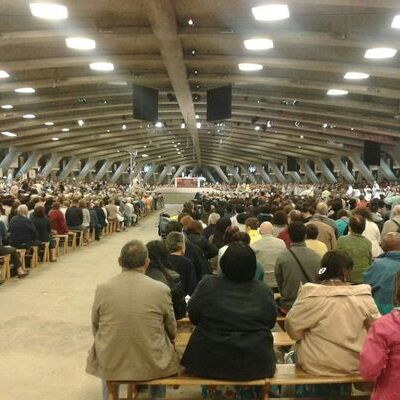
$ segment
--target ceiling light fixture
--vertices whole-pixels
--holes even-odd
[[[255,125],[254,130],[257,131],[261,130],[261,127],[260,126],[256,126]]]
[[[122,130],[126,130],[127,128],[128,127],[124,124],[123,126],[122,124]]]
[[[366,73],[360,72],[348,72],[344,75],[344,79],[351,80],[361,80],[369,78],[370,75]]]
[[[383,59],[390,58],[395,56],[397,52],[397,50],[392,48],[387,48],[381,47],[383,48],[373,48],[366,50],[364,57],[368,59]]]
[[[23,88],[19,88],[15,89],[15,92],[18,93],[26,94],[35,93],[35,89],[34,89],[30,87],[21,87]]]
[[[6,110],[10,110],[13,109],[13,106],[8,104],[6,105],[2,105],[1,108]]]
[[[53,137],[52,140],[55,141],[59,141],[59,138],[57,137]]]
[[[69,48],[79,50],[92,50],[96,48],[96,44],[95,40],[87,38],[81,37],[70,37],[65,39],[66,45]]]
[[[108,72],[112,71],[114,70],[114,66],[112,63],[108,62],[94,62],[96,63],[92,63],[89,65],[91,70],[95,71]]]
[[[85,124],[84,120],[81,119],[77,121],[78,125],[81,127]]]
[[[62,132],[68,132],[71,130],[68,128],[62,128]]]
[[[244,71],[258,71],[263,69],[263,67],[261,64],[251,63],[240,63],[238,67],[239,67],[239,70]]]
[[[6,71],[2,70],[0,70],[0,77],[1,79],[6,78],[8,78],[10,76]]]
[[[274,47],[273,42],[271,39],[261,38],[252,38],[254,39],[250,39],[244,40],[244,45],[246,49],[251,50],[265,50],[270,49]]]
[[[31,12],[34,17],[51,20],[62,20],[68,18],[68,11],[67,7],[58,4],[50,3],[30,3]]]
[[[330,89],[327,91],[327,95],[332,96],[341,96],[349,94],[347,90],[339,89]]]
[[[188,23],[189,26],[193,26],[194,25],[194,21],[190,18],[187,23]]]
[[[286,19],[290,17],[289,9],[288,5],[284,4],[271,4],[267,5],[264,5],[252,8],[252,12],[255,19],[261,21],[276,21]]]
[[[197,113],[195,116],[195,119],[199,119],[200,117]]]
[[[181,129],[185,129],[186,128],[186,124],[185,123],[181,123]]]
[[[160,121],[158,121],[155,123],[155,127],[158,128],[162,128],[163,127],[163,123]]]
[[[391,26],[392,28],[396,29],[400,29],[400,15],[396,15],[393,19]]]
[[[199,129],[201,128],[201,122],[196,122],[196,128]]]
[[[34,119],[37,117],[33,114],[24,114],[23,117],[25,119]]]
[[[142,154],[143,159],[144,158],[147,158],[148,156],[148,154]]]
[[[49,122],[45,122],[44,125],[47,126],[54,126],[54,122],[48,121]]]
[[[17,135],[15,133],[7,131],[4,131],[0,133],[3,135],[9,137],[16,137]]]

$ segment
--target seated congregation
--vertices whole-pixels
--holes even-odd
[[[345,398],[357,394],[376,400],[400,400],[398,385],[400,366],[400,234],[395,222],[400,217],[400,205],[386,210],[375,201],[350,208],[355,199],[344,198],[300,198],[295,196],[269,195],[259,191],[243,196],[234,193],[197,196],[193,202],[186,203],[178,216],[160,216],[160,239],[145,244],[135,239],[123,246],[118,262],[123,272],[97,287],[92,314],[94,341],[87,362],[87,372],[103,380],[103,398],[118,399],[121,383],[128,383],[128,397],[144,384],[148,389],[148,399],[166,399],[168,385],[199,385],[202,399],[237,400],[277,398]],[[181,322],[187,316],[190,321],[187,345],[181,355]],[[274,335],[283,329],[295,346],[275,345]]]

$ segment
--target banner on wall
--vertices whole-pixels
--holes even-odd
[[[30,169],[28,173],[29,177],[30,178],[32,179],[36,177],[36,170],[32,169]]]

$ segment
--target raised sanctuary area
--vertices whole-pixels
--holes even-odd
[[[190,400],[345,399],[400,400],[400,3],[391,0],[0,0],[0,400],[80,400],[163,399]]]

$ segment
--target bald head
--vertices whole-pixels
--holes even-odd
[[[391,232],[386,235],[383,239],[381,245],[382,249],[386,252],[393,251],[400,251],[400,233],[398,232]]]
[[[396,205],[393,209],[393,215],[396,216],[400,215],[400,205]]]
[[[260,225],[259,230],[260,234],[263,235],[272,234],[273,228],[272,224],[269,222],[264,222]]]

